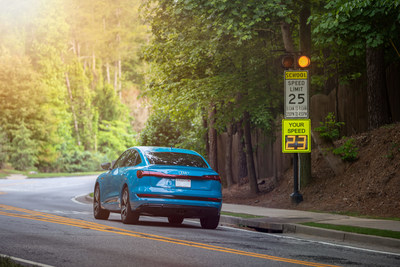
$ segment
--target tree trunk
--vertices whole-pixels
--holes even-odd
[[[106,69],[107,83],[109,84],[111,83],[110,72],[110,66],[108,62],[106,64]]]
[[[116,95],[118,95],[118,90],[117,86],[118,80],[118,62],[116,61],[114,65],[114,90]]]
[[[71,102],[70,104],[73,117],[74,123],[74,127],[77,139],[77,143],[79,147],[81,144],[80,138],[78,125],[77,118],[74,106],[72,93],[71,89],[70,84],[68,73],[65,73],[66,84],[68,93],[69,94],[70,102]]]
[[[230,123],[227,127],[227,141],[226,145],[225,162],[225,172],[227,184],[228,187],[232,186],[234,184],[232,172],[232,145],[233,125],[231,124]]]
[[[208,152],[209,158],[209,163],[212,169],[218,172],[217,148],[217,132],[215,128],[214,127],[215,121],[216,109],[214,104],[212,104],[209,113],[209,154]]]
[[[295,52],[294,45],[290,29],[290,25],[288,23],[284,22],[281,23],[281,28],[283,40],[284,46],[286,51],[289,52]]]
[[[245,144],[245,148],[247,164],[248,175],[250,187],[250,192],[255,195],[255,194],[259,193],[259,191],[256,174],[253,155],[253,152],[251,136],[250,119],[249,114],[247,111],[244,114],[244,130]]]
[[[366,50],[367,81],[368,121],[370,131],[381,126],[390,122],[390,112],[387,89],[386,86],[386,77],[384,61],[384,51],[383,46],[376,48],[367,47]]]
[[[119,58],[118,63],[118,89],[120,101],[122,98],[122,63],[121,58]]]
[[[241,185],[245,184],[245,178],[246,178],[248,174],[247,169],[247,164],[245,151],[244,140],[243,124],[242,119],[241,121],[237,123],[238,143],[238,158],[239,163],[237,167],[238,175],[238,181],[239,185]]]
[[[206,147],[207,160],[208,162],[210,161],[209,158],[209,134],[207,130],[204,135],[204,139]],[[208,129],[208,125],[207,118],[208,115],[203,111],[203,125],[204,129]]]

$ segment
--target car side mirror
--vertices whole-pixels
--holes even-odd
[[[111,168],[111,163],[109,162],[105,163],[103,163],[101,164],[101,168],[105,170],[110,170]]]

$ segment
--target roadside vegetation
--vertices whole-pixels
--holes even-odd
[[[17,263],[8,257],[6,257],[0,256],[0,267],[23,267],[23,265]]]
[[[395,231],[385,230],[370,228],[358,227],[342,225],[325,224],[319,223],[309,222],[307,223],[301,223],[304,225],[308,226],[321,228],[335,230],[360,234],[377,236],[393,238],[398,239],[400,239],[400,232]]]
[[[94,175],[98,175],[102,172],[95,171],[97,172],[75,172],[69,173],[53,172],[55,173],[50,172],[42,173],[26,171],[11,170],[7,169],[0,170],[0,179],[5,178],[10,175],[17,174],[25,176],[28,178],[47,178],[66,177],[81,176]]]

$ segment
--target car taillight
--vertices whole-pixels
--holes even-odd
[[[145,176],[150,176],[162,178],[177,178],[175,177],[179,175],[177,175],[165,174],[160,172],[146,171],[139,170],[138,172],[137,170],[137,177],[140,178],[144,177]]]
[[[137,172],[137,176],[138,178],[142,178],[145,176],[151,176],[161,178],[182,179],[186,179],[203,180],[201,179],[208,180],[215,180],[221,182],[220,176],[218,175],[209,175],[197,176],[177,175],[161,173],[162,172],[146,171],[140,170],[138,171]]]
[[[202,176],[204,179],[211,180],[215,180],[221,182],[221,180],[219,175],[206,175]]]

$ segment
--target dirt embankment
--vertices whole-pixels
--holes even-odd
[[[256,196],[250,196],[248,184],[241,186],[234,185],[231,189],[223,189],[224,202],[262,206],[272,208],[279,208],[335,212],[354,212],[358,214],[387,217],[400,217],[400,123],[385,126],[372,131],[353,136],[356,144],[359,148],[358,160],[351,163],[345,163],[345,170],[342,175],[336,176],[325,160],[322,154],[313,148],[312,157],[312,182],[300,190],[303,195],[304,201],[296,205],[291,202],[290,195],[293,191],[293,170],[288,170],[275,186],[272,178],[259,179],[261,192]]]

